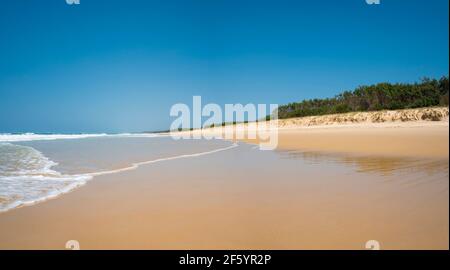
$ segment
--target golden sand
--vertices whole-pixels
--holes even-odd
[[[449,138],[448,121],[438,122],[403,123],[351,126],[281,129],[279,136],[279,148],[360,154],[361,158],[351,159],[344,156],[345,162],[356,163],[363,173],[356,176],[335,173],[327,163],[318,163],[323,174],[320,178],[315,172],[303,171],[295,178],[284,177],[282,167],[272,168],[270,163],[259,164],[236,150],[191,159],[177,160],[142,166],[136,170],[96,177],[85,186],[70,193],[34,206],[20,208],[0,214],[0,249],[63,249],[67,240],[79,240],[82,249],[363,249],[366,241],[373,239],[381,241],[381,249],[449,249],[448,220],[448,142]],[[370,174],[371,170],[378,172],[404,164],[402,158],[421,158],[436,160],[424,165],[424,171],[391,178],[380,178]],[[441,173],[436,174],[430,164],[436,164]]]

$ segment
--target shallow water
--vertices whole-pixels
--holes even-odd
[[[222,141],[206,141],[200,140],[178,141],[166,136],[132,136],[128,135],[118,136],[90,135],[82,138],[76,137],[72,138],[51,136],[43,140],[34,136],[32,141],[19,141],[30,139],[16,135],[8,142],[0,142],[0,212],[12,209],[20,206],[32,204],[60,195],[80,186],[91,180],[92,176],[104,173],[112,173],[117,170],[126,169],[131,169],[139,163],[176,157],[182,155],[197,154],[227,147],[229,143]]]
[[[0,205],[11,205],[11,201],[23,201],[26,196],[44,198],[53,192],[58,195],[62,185],[86,182],[74,180],[78,177],[93,177],[92,189],[79,190],[81,197],[66,195],[69,203],[63,203],[62,212],[42,211],[46,216],[35,235],[39,235],[39,242],[27,242],[27,248],[57,248],[69,235],[54,235],[54,226],[64,227],[71,238],[73,234],[88,248],[220,248],[264,248],[279,249],[363,248],[366,241],[373,239],[381,242],[383,248],[448,248],[449,172],[448,159],[434,159],[338,154],[300,151],[260,151],[257,146],[240,143],[235,148],[231,142],[218,140],[173,140],[168,137],[117,137],[94,137],[81,139],[20,142],[3,146],[2,163],[3,176],[16,172],[15,166],[6,165],[5,161],[33,167],[15,182],[3,182],[0,191],[11,197],[0,200]],[[4,233],[0,233],[0,247],[16,247],[18,237],[26,238],[29,227],[26,222],[14,224],[15,230],[23,232],[13,237],[6,233],[9,222],[14,222],[13,215],[0,220]],[[29,175],[33,173],[64,180],[42,179],[41,183]],[[125,173],[115,174],[121,170],[151,163],[156,163]],[[79,220],[91,225],[78,227]],[[125,232],[113,228],[129,228]]]

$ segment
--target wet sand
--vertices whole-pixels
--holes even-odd
[[[449,249],[448,124],[439,127],[406,129],[386,127],[378,130],[353,128],[345,131],[330,130],[330,132],[287,130],[280,134],[280,149],[276,151],[258,151],[254,145],[243,144],[227,151],[198,157],[166,161],[142,166],[135,170],[96,177],[86,185],[68,194],[33,206],[20,208],[0,214],[0,249],[63,249],[68,240],[79,240],[82,249],[364,249],[366,241],[374,239],[380,242],[382,249]]]
[[[292,149],[331,152],[352,153],[389,156],[421,157],[436,158],[448,158],[449,152],[449,128],[448,123],[442,122],[435,123],[414,124],[408,123],[403,124],[385,125],[381,124],[375,125],[332,127],[320,127],[308,129],[297,128],[285,129],[280,129],[279,134],[279,149]]]
[[[281,127],[277,129],[278,142],[277,149],[345,153],[390,156],[439,158],[449,158],[449,122],[446,120],[433,122],[429,121],[403,122],[377,123],[345,124],[337,125],[297,126]],[[267,138],[270,134],[265,131],[261,132],[255,131],[256,139],[248,139],[250,127],[246,124],[239,124],[235,127],[203,129],[190,132],[180,132],[185,136],[193,136],[193,134],[201,134],[209,136],[217,136],[257,144],[261,142],[268,142],[268,139],[260,140],[258,136]],[[241,130],[242,138],[236,136],[236,130]]]

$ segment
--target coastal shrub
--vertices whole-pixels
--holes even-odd
[[[366,86],[360,86],[352,91],[345,91],[332,98],[314,99],[299,101],[278,107],[278,115],[279,119],[298,117],[362,111],[368,111],[391,110],[413,108],[436,106],[449,106],[449,80],[447,75],[438,80],[434,79],[425,78],[418,82],[409,84],[399,83],[395,84],[387,83],[382,83]]]

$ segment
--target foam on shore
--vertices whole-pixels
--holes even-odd
[[[164,135],[151,133],[131,133],[109,134],[105,133],[93,134],[39,134],[31,133],[15,134],[5,133],[0,135],[0,142],[12,142],[35,141],[50,140],[73,139],[80,139],[102,137],[128,137],[132,138],[143,137],[151,137],[149,138],[165,136]]]
[[[61,173],[52,169],[57,163],[47,158],[40,152],[32,147],[0,142],[0,212],[4,212],[18,207],[30,205],[54,198],[84,185],[95,176],[118,173],[135,169],[142,165],[177,159],[202,156],[228,150],[237,146],[237,144],[208,151],[189,154],[178,155],[150,160],[134,163],[129,166],[123,168],[83,174],[78,174],[70,175]]]

